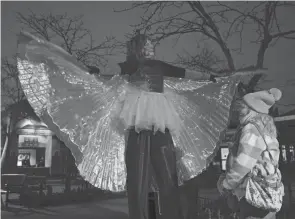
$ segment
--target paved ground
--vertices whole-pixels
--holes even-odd
[[[1,219],[69,219],[67,218],[74,219],[128,219],[128,205],[127,198],[121,198],[119,199],[111,199],[94,202],[85,203],[81,204],[60,206],[54,207],[48,207],[28,210],[27,208],[21,208],[13,205],[9,212],[7,211],[1,211]],[[214,199],[218,197],[217,191],[215,190],[200,191],[200,197],[205,197],[210,199]]]
[[[33,209],[29,210],[25,208],[13,208],[10,212],[6,211],[1,211],[1,219],[35,219],[69,219],[67,218],[74,219],[128,219],[128,214],[127,199],[125,198],[123,199],[118,199],[106,200],[99,202],[86,203],[82,204],[75,205],[71,205],[55,207],[51,207],[39,209]]]
[[[119,198],[117,199],[111,199],[85,203],[81,204],[71,205],[52,207],[48,207],[40,209],[33,209],[29,210],[26,208],[17,208],[17,206],[13,207],[10,212],[6,211],[1,211],[1,218],[6,219],[69,219],[128,219],[128,211],[127,198]],[[201,190],[198,196],[213,200],[218,198],[218,193],[216,189],[210,189],[208,190]],[[288,199],[287,197],[288,193],[287,193],[285,198]]]

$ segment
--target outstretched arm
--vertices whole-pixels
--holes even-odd
[[[186,69],[185,72],[185,78],[191,79],[194,80],[209,80],[215,82],[216,82],[216,79],[220,78],[225,78],[233,76],[242,76],[251,75],[253,76],[257,74],[262,74],[264,75],[268,72],[264,69],[260,69],[251,71],[238,71],[230,73],[227,72],[223,73],[218,73],[210,72],[206,73],[192,70]]]
[[[169,77],[185,78],[193,80],[200,80],[200,81],[204,80],[208,80],[215,81],[213,75],[204,72],[196,71],[191,70],[175,66],[169,64],[161,61],[164,74],[164,76]]]
[[[164,75],[164,76],[169,77],[185,78],[198,81],[204,81],[204,80],[216,82],[217,77],[218,78],[227,77],[234,75],[245,75],[250,73],[251,74],[255,74],[255,72],[247,72],[249,73],[244,72],[226,73],[203,72],[202,72],[176,66],[160,61],[163,69]]]
[[[208,73],[195,71],[187,69],[185,71],[185,78],[193,80],[212,80],[213,82],[214,77],[212,77],[212,75]]]

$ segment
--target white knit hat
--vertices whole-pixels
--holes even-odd
[[[243,97],[244,102],[252,109],[260,113],[268,114],[269,112],[269,110],[275,103],[276,102],[280,100],[282,96],[282,92],[279,89],[275,88],[271,88],[270,90],[265,90],[247,94]]]

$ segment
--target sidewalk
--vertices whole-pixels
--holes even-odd
[[[127,198],[118,198],[116,199],[112,199],[102,200],[94,202],[89,202],[81,204],[75,204],[62,206],[52,207],[48,207],[37,209],[17,208],[17,206],[11,211],[13,212],[3,211],[1,213],[1,218],[4,219],[63,219],[67,218],[76,219],[128,219],[128,203]],[[206,198],[210,200],[214,200],[218,199],[219,195],[217,189],[205,189],[200,191],[199,197]],[[288,192],[285,197],[285,204],[289,205],[288,200]],[[291,209],[287,210],[290,211]]]
[[[11,212],[6,211],[2,211],[1,216],[2,219],[63,219],[67,218],[76,219],[128,219],[128,203],[127,198],[119,198],[117,199],[110,199],[93,202],[87,202],[89,203],[67,205],[63,206],[49,207],[34,209],[21,208],[16,206],[12,208]],[[210,190],[201,191],[200,194],[201,197],[205,197],[211,199],[216,199],[218,196],[216,189]]]
[[[4,219],[63,219],[67,218],[76,219],[128,219],[128,214],[127,199],[126,198],[122,199],[117,199],[105,200],[98,202],[86,203],[82,204],[72,205],[53,207],[49,207],[38,209],[32,209],[30,210],[26,208],[16,208],[12,209],[12,212],[4,211],[1,212],[1,218]]]

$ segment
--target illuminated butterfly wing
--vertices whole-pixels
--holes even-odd
[[[75,158],[77,166],[82,176],[93,185],[99,188],[116,192],[125,190],[126,183],[124,128],[115,115],[118,115],[128,89],[128,83],[120,76],[114,76],[110,81],[100,77],[96,78],[88,74],[86,69],[77,62],[75,58],[56,45],[38,38],[28,33],[22,33],[19,38],[18,49],[19,49],[18,62],[19,78],[26,96],[37,114],[48,126],[70,149]],[[217,83],[192,81],[183,79],[165,79],[166,95],[176,110],[181,122],[179,135],[173,135],[174,144],[182,154],[178,160],[178,173],[180,183],[196,176],[207,167],[213,156],[223,132],[227,126],[231,102],[235,92],[239,77],[220,79]]]
[[[86,69],[76,61],[76,59],[58,46],[27,33],[20,33],[18,44],[18,58],[17,64],[19,72],[19,78],[23,89],[29,102],[37,114],[48,126],[70,149],[76,161],[76,164],[82,177],[98,188],[117,192],[125,190],[126,176],[124,154],[125,148],[123,128],[120,127],[116,120],[111,116],[113,111],[117,109],[119,100],[124,93],[124,89],[126,81],[119,76],[114,76],[111,80],[107,80],[102,77],[96,78],[88,73]]]
[[[250,77],[250,74],[244,77],[240,76],[234,76],[221,79],[214,83],[208,81],[198,82],[184,79],[170,78],[166,78],[165,83],[165,92],[169,97],[175,108],[180,118],[182,127],[178,135],[173,134],[173,140],[178,152],[178,156],[177,159],[179,184],[180,184],[197,176],[205,170],[212,161],[218,150],[218,145],[223,138],[225,131],[228,126],[231,104],[238,84],[242,78]]]

